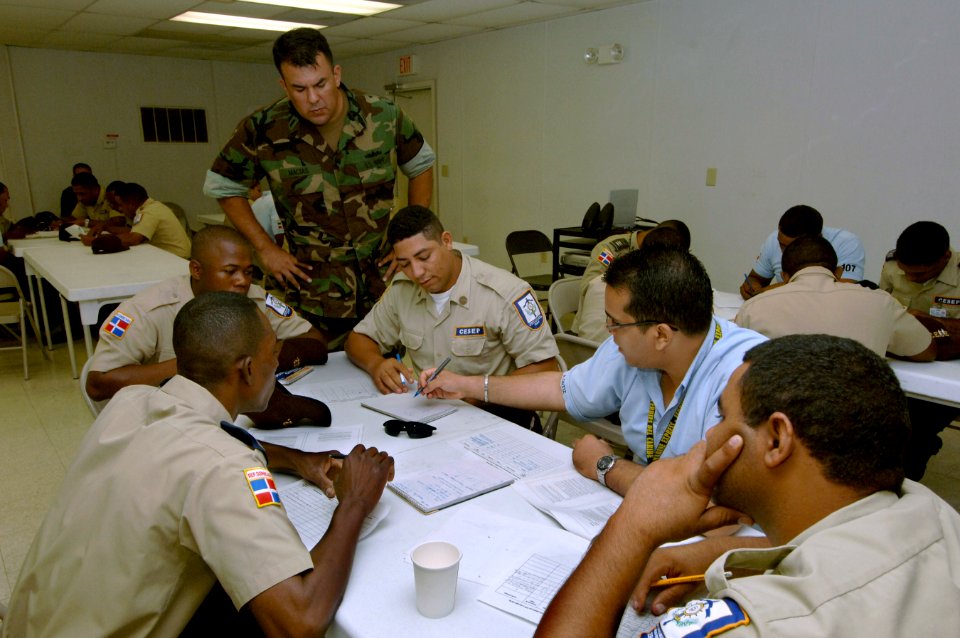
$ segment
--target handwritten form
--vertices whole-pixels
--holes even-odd
[[[337,498],[329,499],[318,487],[301,479],[291,484],[279,488],[282,503],[290,520],[294,525],[307,549],[312,549],[325,533],[329,526],[338,503]],[[390,510],[390,505],[380,502],[365,519],[361,527],[359,538],[363,540],[386,517]]]
[[[587,539],[592,539],[601,531],[610,517],[620,505],[622,498],[611,490],[590,479],[583,476],[572,467],[566,467],[555,471],[529,478],[513,485],[515,490],[532,505],[553,518],[565,529]]]

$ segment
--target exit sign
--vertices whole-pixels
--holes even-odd
[[[417,60],[415,55],[410,54],[399,57],[399,75],[404,76],[416,74],[417,72],[416,64]]]

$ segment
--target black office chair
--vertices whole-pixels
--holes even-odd
[[[511,264],[513,273],[528,282],[535,291],[548,291],[552,280],[552,274],[546,274],[524,275],[520,273],[514,259],[515,255],[539,253],[552,253],[553,249],[551,241],[543,232],[536,230],[522,230],[510,232],[506,238],[506,248]]]
[[[601,209],[597,217],[596,228],[597,238],[603,238],[610,234],[613,226],[614,216],[614,204],[608,201]]]
[[[598,225],[598,218],[600,211],[600,206],[598,202],[593,202],[588,208],[583,218],[581,225],[582,230],[589,233],[594,234],[599,230]]]

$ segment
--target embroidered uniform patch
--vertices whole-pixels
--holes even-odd
[[[135,319],[117,311],[103,326],[102,330],[107,334],[109,334],[119,339],[122,339],[126,331]]]
[[[603,265],[608,266],[613,262],[614,256],[610,253],[606,251],[601,251],[601,253],[597,256],[597,260]]]
[[[288,317],[292,315],[293,311],[291,308],[282,301],[268,292],[265,299],[265,305],[273,311],[276,315],[283,317]]]
[[[674,608],[668,611],[658,625],[648,632],[641,634],[641,638],[705,638],[719,635],[736,627],[750,624],[750,619],[734,600],[726,598],[722,599],[703,599],[690,601],[683,607]]]
[[[277,488],[270,472],[265,467],[256,467],[244,470],[244,474],[252,493],[258,508],[273,505],[282,506]]]
[[[521,318],[528,327],[532,329],[538,329],[544,324],[544,318],[539,304],[530,290],[513,302],[514,306]]]
[[[455,337],[468,337],[485,336],[485,331],[484,326],[461,326],[455,328]]]

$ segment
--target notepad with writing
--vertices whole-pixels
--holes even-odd
[[[424,396],[415,397],[410,393],[403,394],[388,394],[365,400],[360,404],[364,407],[376,411],[396,419],[428,423],[453,413],[457,410],[456,404],[450,401],[429,399]]]
[[[511,484],[515,480],[513,476],[478,459],[458,457],[451,459],[449,463],[432,466],[422,470],[407,474],[404,478],[388,483],[388,487],[423,513],[431,513],[501,488]]]

